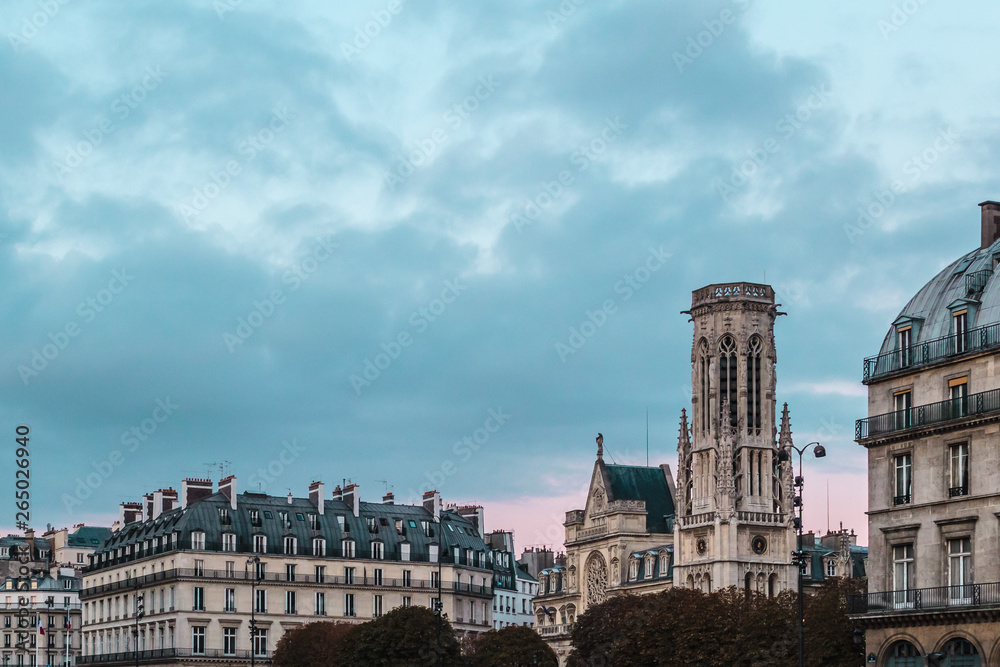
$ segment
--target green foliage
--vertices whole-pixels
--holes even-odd
[[[341,644],[345,636],[351,632],[353,625],[325,622],[314,622],[289,631],[283,635],[277,644],[273,658],[273,667],[346,667],[347,663],[340,659]]]
[[[470,667],[519,667],[526,666],[557,667],[558,662],[557,656],[535,631],[530,628],[522,626],[510,626],[499,630],[492,630],[479,636],[469,661]]]
[[[673,665],[687,667],[794,667],[797,658],[796,601],[794,593],[787,592],[773,598],[732,588],[708,594],[681,588],[674,588],[660,593],[640,596],[616,596],[580,615],[572,635],[573,650],[568,664],[572,667],[645,667]],[[845,594],[858,583],[835,580],[806,602],[806,664],[836,667],[860,664],[863,648],[853,644],[853,625],[846,616]]]
[[[384,616],[354,627],[344,640],[341,654],[344,664],[353,667],[400,667],[437,666],[438,646],[438,618],[428,608],[417,606],[396,608]],[[449,622],[442,620],[440,634],[442,667],[459,667],[461,663],[459,643]]]

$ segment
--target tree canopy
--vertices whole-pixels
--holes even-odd
[[[397,607],[384,616],[354,627],[343,641],[341,655],[345,665],[356,667],[398,667],[424,665],[437,665],[438,645],[438,619],[432,611],[422,606]],[[450,623],[446,620],[441,620],[440,640],[442,661],[442,667],[459,667],[461,663],[459,643]]]
[[[349,664],[341,660],[340,655],[341,645],[345,636],[349,634],[354,626],[347,624],[327,622],[314,622],[286,632],[278,642],[273,657],[273,667],[345,667]]]
[[[538,665],[542,667],[558,667],[558,660],[556,654],[533,629],[523,626],[510,626],[499,630],[492,630],[481,635],[476,639],[473,651],[469,659],[470,667],[517,667]]]

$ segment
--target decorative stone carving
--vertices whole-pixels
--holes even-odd
[[[607,565],[603,556],[598,552],[594,552],[589,556],[586,568],[587,584],[587,594],[586,601],[588,607],[600,604],[606,600],[608,583],[608,572]]]

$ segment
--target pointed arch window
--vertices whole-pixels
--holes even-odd
[[[708,434],[709,430],[709,416],[710,404],[709,400],[710,368],[710,361],[707,342],[703,339],[699,345],[699,361],[700,367],[699,390],[700,412],[700,425],[702,434]]]
[[[761,372],[761,361],[762,343],[759,337],[755,336],[750,339],[746,358],[747,370],[746,374],[747,382],[746,410],[748,435],[760,435],[762,424],[762,408],[761,393],[762,389]]]
[[[736,427],[738,423],[738,387],[736,343],[732,337],[727,335],[721,339],[719,361],[719,389],[720,407],[723,424],[727,419],[729,427]]]

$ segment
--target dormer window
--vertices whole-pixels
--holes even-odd
[[[200,531],[193,531],[191,534],[191,550],[205,550],[205,533]]]
[[[968,346],[968,326],[967,322],[968,312],[967,308],[953,313],[953,331],[955,338],[955,349],[956,353],[961,353],[966,351]]]
[[[384,544],[381,542],[373,542],[371,546],[372,546],[372,558],[380,560],[384,558]]]
[[[253,551],[256,553],[266,553],[267,549],[267,539],[266,535],[257,534],[253,536]]]
[[[312,542],[313,548],[313,556],[326,556],[326,540],[322,538],[314,538]]]
[[[283,541],[284,545],[284,553],[287,555],[296,555],[297,541],[295,537],[285,537]]]
[[[898,346],[900,358],[900,366],[905,368],[909,366],[911,362],[912,338],[912,326],[907,326],[897,329],[898,341]]]
[[[319,526],[318,515],[313,513],[308,514],[309,520],[310,530],[319,530]]]
[[[355,541],[348,539],[342,541],[342,550],[344,558],[355,558]]]
[[[236,552],[236,537],[235,533],[222,533],[222,550],[225,552]]]
[[[256,509],[250,509],[249,512],[250,521],[253,526],[260,526],[261,524],[260,512]]]
[[[639,569],[639,560],[632,558],[629,563],[629,581],[635,581],[638,579]]]
[[[229,508],[219,508],[220,521],[223,525],[227,525],[231,524],[231,521],[229,513]]]
[[[374,517],[370,517],[367,519],[369,531],[373,533],[378,532],[378,520]]]

